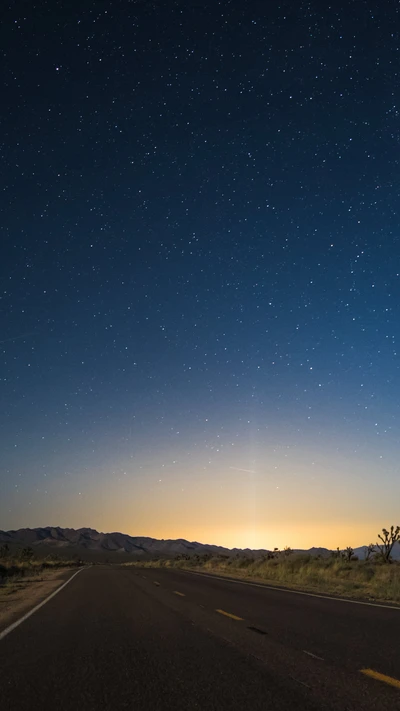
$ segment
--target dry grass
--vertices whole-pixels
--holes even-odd
[[[173,567],[191,569],[244,579],[263,582],[311,592],[317,592],[348,597],[400,603],[400,563],[385,564],[371,561],[353,561],[349,562],[335,558],[318,558],[293,554],[270,559],[222,558],[218,557],[203,559],[196,556],[189,560],[163,560],[142,562],[127,564],[150,567]]]
[[[65,568],[78,567],[82,562],[75,560],[62,560],[55,557],[50,557],[42,559],[21,560],[17,557],[8,556],[4,558],[0,558],[0,586],[9,585],[18,581],[33,577],[41,576],[46,571],[54,571]]]

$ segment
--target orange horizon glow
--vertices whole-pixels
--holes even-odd
[[[216,530],[214,536],[209,528],[204,531],[194,529],[190,529],[185,532],[178,528],[169,530],[153,529],[146,533],[125,530],[121,532],[134,536],[146,536],[158,539],[184,539],[190,542],[196,542],[204,544],[216,545],[227,548],[251,549],[255,550],[260,549],[272,550],[276,547],[281,550],[286,546],[296,549],[308,549],[314,547],[319,547],[334,550],[338,547],[342,549],[350,545],[355,548],[375,542],[382,527],[378,524],[374,527],[368,524],[361,525],[354,529],[346,526],[340,529],[331,530],[327,527],[321,528],[319,537],[314,527],[305,527],[290,531],[287,535],[280,529],[252,532],[229,530],[224,531]]]
[[[383,526],[387,527],[390,523],[378,521],[354,525],[344,522],[334,525],[320,522],[316,525],[304,523],[293,526],[275,524],[273,527],[257,528],[250,525],[246,528],[216,525],[211,523],[205,527],[190,525],[169,524],[147,525],[143,522],[134,527],[121,516],[116,520],[112,516],[103,523],[95,517],[75,517],[67,518],[63,516],[61,520],[46,520],[41,522],[35,521],[27,525],[17,527],[30,527],[59,526],[63,528],[91,528],[104,533],[118,532],[135,537],[147,537],[162,540],[184,539],[190,542],[220,546],[226,548],[251,549],[255,550],[260,549],[272,550],[276,548],[281,550],[287,546],[293,549],[308,549],[314,547],[326,548],[332,550],[349,546],[356,548],[376,541]]]
[[[381,479],[387,470],[397,471],[397,457],[383,461],[378,455],[361,457],[349,451],[338,452],[328,440],[325,446],[299,448],[292,454],[283,448],[254,447],[251,458],[230,457],[214,466],[207,466],[190,452],[180,457],[178,452],[160,457],[160,463],[141,464],[120,461],[119,476],[111,476],[109,462],[86,472],[84,481],[78,472],[76,478],[55,477],[48,484],[46,499],[40,491],[33,491],[28,506],[16,491],[9,491],[10,507],[2,516],[2,528],[40,527],[50,525],[75,528],[90,527],[105,532],[117,531],[134,536],[145,536],[160,539],[183,539],[230,548],[268,549],[289,547],[299,549],[318,547],[333,549],[350,546],[354,548],[375,542],[382,528],[398,523],[397,504],[400,484],[394,484],[390,497],[382,495]],[[174,455],[177,461],[166,464]]]

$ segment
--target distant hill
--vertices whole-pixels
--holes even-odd
[[[48,527],[29,529],[29,528],[7,531],[0,531],[0,544],[8,543],[12,548],[30,546],[43,556],[53,551],[64,556],[76,554],[86,559],[103,559],[114,554],[123,554],[130,558],[138,558],[173,557],[177,555],[202,555],[206,554],[236,556],[260,557],[269,553],[266,549],[253,550],[249,549],[228,548],[220,546],[188,541],[184,539],[156,539],[149,537],[136,537],[118,532],[105,533],[89,528],[81,528],[77,529],[46,526]],[[292,553],[325,557],[329,556],[331,552],[328,548],[313,547],[307,550],[294,549]],[[393,549],[393,559],[400,560],[400,542]],[[355,548],[355,554],[362,560],[365,556],[365,547]]]
[[[311,556],[319,556],[323,558],[326,557],[330,556],[332,552],[331,550],[323,547],[313,547],[309,549],[294,549],[293,553],[302,554],[307,554]]]
[[[396,542],[394,546],[392,551],[392,555],[391,556],[393,560],[400,560],[400,542]],[[362,546],[360,547],[359,547],[354,550],[354,554],[357,555],[360,560],[364,559],[366,555],[366,546]]]
[[[219,546],[190,542],[184,539],[164,540],[155,539],[148,537],[134,537],[118,532],[102,533],[90,528],[83,528],[77,529],[54,527],[43,527],[45,528],[24,529],[5,531],[0,531],[0,544],[7,543],[11,546],[30,546],[37,550],[50,549],[59,553],[74,551],[79,554],[86,552],[109,554],[118,553],[138,557],[157,557],[162,556],[169,557],[181,554],[193,555],[197,554],[202,555],[207,553],[233,556],[237,554],[244,556],[265,555],[268,550],[230,549]]]

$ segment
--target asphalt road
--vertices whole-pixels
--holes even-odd
[[[0,641],[0,711],[50,710],[69,711],[96,711],[221,710],[305,711],[324,710],[348,711],[357,710],[379,711],[400,709],[400,660],[398,652],[400,634],[400,610],[354,604],[285,592],[180,571],[96,566],[82,571],[59,593]]]

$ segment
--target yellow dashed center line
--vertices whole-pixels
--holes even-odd
[[[156,581],[153,581],[153,584],[157,586],[160,586],[160,583]]]
[[[240,621],[244,619],[231,613],[225,611],[221,609],[216,609],[216,613],[217,611],[218,613],[228,617],[237,621]]]
[[[400,690],[400,681],[396,679],[386,675],[382,674],[371,669],[362,669],[359,671],[365,675],[375,679],[383,682]]]
[[[175,593],[176,595],[184,597],[186,595],[184,594],[183,593],[178,591],[174,591],[174,595]]]

